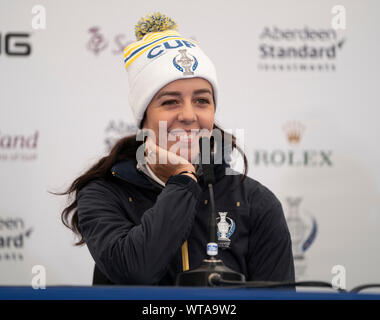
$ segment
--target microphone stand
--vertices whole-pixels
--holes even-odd
[[[199,141],[200,151],[200,164],[202,168],[204,180],[205,183],[208,187],[210,196],[210,209],[209,232],[209,240],[207,246],[207,258],[204,259],[200,267],[177,274],[176,285],[181,286],[200,286],[200,287],[220,285],[222,279],[223,280],[244,282],[245,278],[244,275],[236,272],[224,265],[223,261],[218,256],[217,231],[214,196],[213,185],[215,183],[214,170],[213,164],[210,160],[211,151],[210,146],[210,139],[206,137],[202,137]],[[203,146],[206,146],[207,154],[204,150]]]

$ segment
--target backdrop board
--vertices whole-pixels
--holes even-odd
[[[34,265],[44,266],[47,285],[91,285],[94,262],[86,246],[73,247],[76,238],[60,221],[60,213],[67,202],[66,198],[53,195],[49,192],[63,191],[76,177],[108,151],[116,139],[137,130],[128,104],[127,77],[123,64],[123,48],[134,40],[134,24],[147,13],[159,11],[177,20],[181,34],[196,40],[216,65],[220,86],[216,117],[217,123],[237,134],[249,161],[248,175],[270,188],[282,202],[292,237],[297,279],[331,281],[336,275],[345,276],[345,286],[350,288],[363,283],[380,282],[380,243],[378,236],[380,229],[380,161],[378,120],[380,116],[378,82],[380,49],[377,34],[380,24],[375,15],[380,9],[379,1],[297,1],[293,0],[279,1],[199,1],[186,2],[170,0],[135,2],[123,0],[101,1],[21,1],[1,0],[0,8],[0,285],[29,285],[35,273]],[[234,166],[241,170],[241,159],[236,159]]]

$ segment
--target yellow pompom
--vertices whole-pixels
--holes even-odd
[[[157,13],[149,14],[139,20],[135,26],[135,33],[137,40],[142,39],[147,33],[154,32],[159,32],[172,29],[173,30],[178,30],[178,26],[176,22],[163,14],[156,12]]]

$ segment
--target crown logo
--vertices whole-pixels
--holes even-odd
[[[303,124],[298,121],[288,121],[283,125],[283,129],[286,134],[288,142],[291,144],[297,144],[301,141],[302,135],[306,128]]]

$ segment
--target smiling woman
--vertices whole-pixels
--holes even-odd
[[[211,150],[215,152],[213,169],[215,177],[214,191],[217,214],[219,255],[228,267],[243,274],[249,280],[274,281],[294,281],[294,270],[290,236],[280,203],[273,193],[258,182],[246,176],[247,160],[233,135],[224,132],[215,122],[218,86],[214,65],[195,41],[183,38],[176,30],[177,26],[174,21],[161,14],[153,14],[139,21],[135,28],[138,40],[125,48],[124,61],[129,79],[129,101],[139,129],[136,135],[123,138],[115,144],[109,155],[104,157],[84,174],[75,180],[64,194],[74,194],[73,202],[62,212],[62,222],[80,237],[77,245],[86,244],[95,262],[94,284],[174,285],[177,274],[199,266],[206,256],[206,244],[208,239],[209,209],[209,193],[202,171],[196,160],[199,153],[199,138],[219,133],[222,138],[211,140]],[[232,170],[228,161],[230,154],[236,148],[243,157],[245,166],[244,175]],[[143,150],[143,162],[138,158],[139,150]],[[222,150],[222,159],[218,158],[216,150]]]
[[[198,142],[199,136],[199,132],[211,132],[214,124],[214,116],[215,108],[211,84],[207,80],[200,78],[189,78],[176,80],[163,87],[153,98],[147,108],[145,121],[143,123],[143,128],[153,130],[156,138],[156,144],[165,148],[162,144],[167,144],[166,150],[171,150],[174,145],[181,142],[175,153],[184,156],[190,162],[194,162],[196,159],[191,159],[191,155],[197,155],[199,152],[199,146]],[[164,136],[160,130],[168,133],[165,137],[164,141],[159,142],[159,137]],[[160,121],[166,124],[160,126]]]

